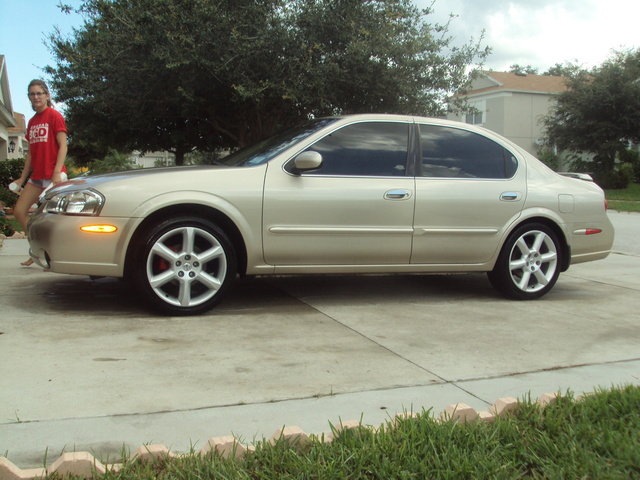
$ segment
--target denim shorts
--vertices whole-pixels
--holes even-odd
[[[29,183],[39,188],[44,189],[51,185],[52,181],[51,179],[45,180],[39,180],[29,179],[28,182]]]
[[[27,183],[29,183],[39,188],[44,190],[51,186],[52,182],[52,179],[48,179],[36,180],[30,178]],[[61,177],[61,181],[64,182],[68,180],[68,175],[64,172],[60,174]]]

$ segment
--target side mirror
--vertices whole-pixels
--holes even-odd
[[[293,173],[299,174],[305,171],[314,170],[320,168],[322,165],[323,159],[321,154],[315,151],[305,151],[296,156],[293,161]]]

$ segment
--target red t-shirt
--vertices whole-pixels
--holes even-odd
[[[32,171],[31,178],[35,180],[48,180],[52,178],[57,159],[59,147],[55,136],[60,132],[67,132],[65,121],[61,114],[52,108],[48,107],[43,112],[35,114],[30,120],[28,124],[27,134],[29,142],[29,152],[31,156],[31,165]],[[66,172],[66,168],[63,166],[62,172]]]

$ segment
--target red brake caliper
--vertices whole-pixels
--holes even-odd
[[[168,270],[170,267],[170,263],[165,259],[159,256],[156,256],[154,260],[154,271],[159,273]],[[178,252],[178,247],[174,246],[173,247],[169,247],[172,251],[177,252]]]

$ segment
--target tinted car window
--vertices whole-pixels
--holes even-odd
[[[404,176],[406,171],[409,128],[408,123],[376,122],[359,123],[346,126],[334,132],[320,140],[306,150],[315,151],[321,154],[323,158],[322,166],[318,169],[304,174],[359,176]]]
[[[497,179],[512,178],[517,168],[517,160],[509,151],[494,141],[476,133],[449,127],[429,125],[420,125],[421,149],[421,171],[419,175],[426,177],[446,177],[469,178]]]

